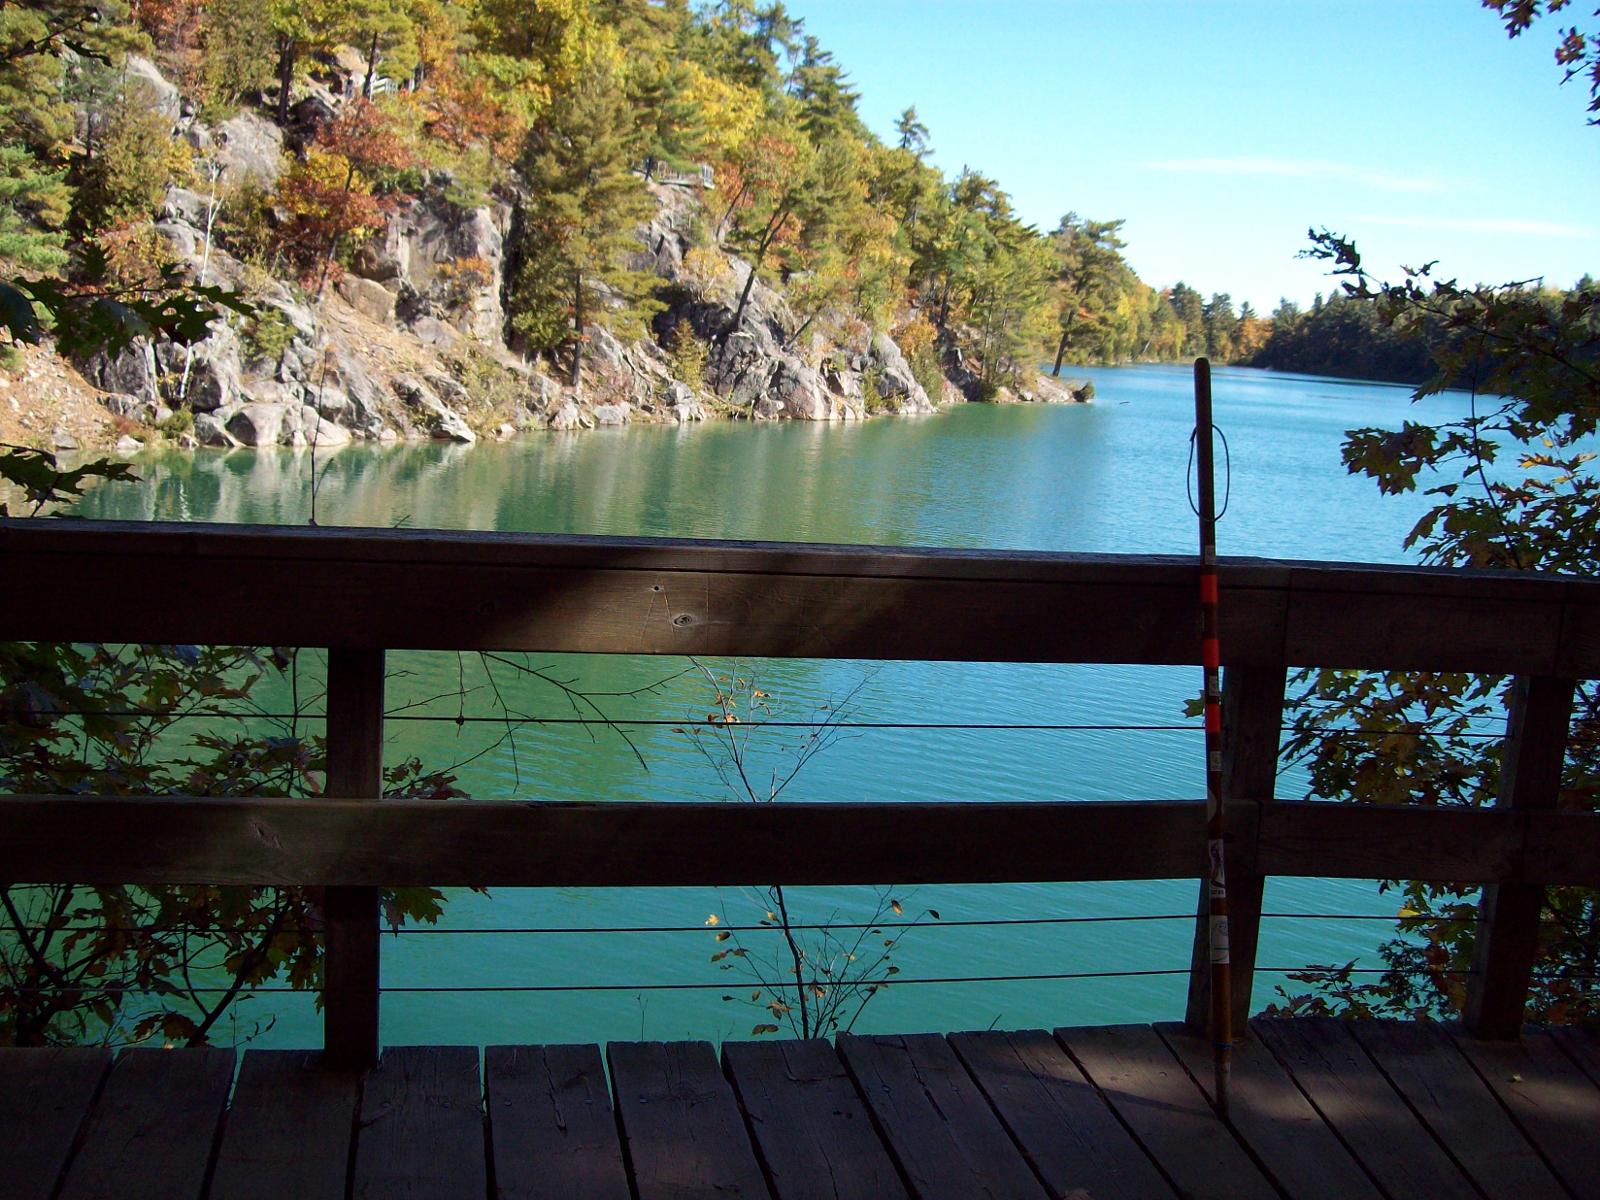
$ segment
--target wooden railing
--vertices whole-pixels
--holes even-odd
[[[0,521],[0,637],[13,640],[328,646],[329,798],[308,800],[15,796],[0,798],[0,878],[32,882],[200,882],[327,886],[326,1051],[339,1062],[370,1063],[378,1047],[377,887],[406,885],[569,886],[983,882],[1198,877],[1203,869],[1202,801],[980,803],[972,796],[926,802],[763,805],[379,801],[385,652],[393,648],[1011,662],[1197,664],[1194,559],[465,533]],[[1555,811],[1575,680],[1600,675],[1600,581],[1519,574],[1225,558],[1220,571],[1236,1018],[1250,995],[1264,879],[1270,875],[1432,879],[1485,884],[1482,927],[1466,1019],[1482,1036],[1516,1036],[1529,984],[1545,886],[1600,883],[1600,816]],[[1499,803],[1481,810],[1291,802],[1273,797],[1286,673],[1299,665],[1516,674]],[[1198,1024],[1207,1004],[1198,926],[1188,1017]],[[713,838],[727,853],[699,853]]]

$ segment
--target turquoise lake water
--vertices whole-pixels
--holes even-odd
[[[1076,368],[1096,382],[1097,400],[1087,407],[965,406],[934,416],[836,426],[715,424],[536,436],[506,444],[351,447],[317,458],[317,521],[324,526],[395,526],[1145,553],[1193,553],[1196,532],[1184,489],[1193,404],[1187,367]],[[1182,799],[1202,794],[1201,737],[1182,704],[1198,687],[1198,670],[1109,666],[814,662],[788,660],[741,664],[780,720],[807,721],[844,710],[852,723],[977,723],[1164,727],[1060,731],[851,729],[796,773],[784,798],[902,800]],[[707,918],[754,924],[763,905],[739,889],[533,889],[451,894],[444,931],[384,938],[383,982],[397,988],[604,984],[616,991],[387,993],[382,1035],[390,1043],[746,1036],[767,1015],[748,1006],[748,976],[719,970]],[[600,725],[456,723],[455,716],[504,716],[495,697],[518,714],[570,719],[575,711],[556,687],[470,655],[391,654],[389,755],[458,766],[462,785],[479,797],[680,801],[727,797],[712,763],[677,722],[706,722],[713,689],[680,660],[541,656],[524,661],[593,694],[601,708],[628,736]],[[1357,561],[1405,561],[1401,542],[1426,500],[1379,497],[1373,484],[1345,475],[1338,453],[1344,429],[1463,415],[1468,398],[1450,393],[1413,406],[1405,388],[1229,369],[1215,372],[1216,420],[1230,444],[1232,497],[1218,533],[1221,553]],[[936,908],[944,919],[909,931],[895,955],[903,979],[1185,968],[1192,928],[1188,920],[974,926],[957,922],[1192,912],[1194,881],[891,888],[909,917]],[[1172,1019],[1181,1016],[1186,979],[1179,975],[927,985],[901,981],[871,1000],[856,1030],[938,1030]],[[140,486],[100,488],[78,510],[98,518],[303,523],[310,514],[312,458],[302,451],[166,454],[139,462]],[[1392,927],[1382,922],[1268,919],[1258,959],[1265,968],[1364,958]],[[1268,912],[1390,914],[1396,905],[1365,881],[1272,880]],[[273,1018],[259,1045],[315,1045],[321,1029],[308,997],[269,995],[245,1002],[223,1040]],[[791,889],[797,921],[869,919],[879,893],[865,888]],[[806,733],[769,727],[749,734],[750,773],[764,781],[791,765]],[[678,933],[449,933],[453,929],[620,927],[687,926]],[[1279,796],[1303,796],[1304,779],[1291,767],[1280,776]],[[1255,1005],[1265,1004],[1282,975],[1258,974]],[[778,949],[771,933],[746,938],[752,956]],[[711,984],[707,990],[654,990],[644,984]]]

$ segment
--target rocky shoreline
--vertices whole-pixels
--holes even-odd
[[[931,397],[891,335],[863,328],[850,340],[829,340],[796,316],[782,294],[757,278],[736,330],[732,325],[751,267],[736,255],[692,251],[704,197],[694,185],[645,182],[657,206],[653,219],[639,230],[634,269],[655,274],[662,306],[647,337],[625,343],[598,325],[590,331],[581,383],[571,388],[511,351],[504,341],[506,244],[516,210],[503,200],[465,209],[448,199],[449,178],[437,178],[395,206],[383,231],[362,245],[317,298],[232,256],[212,235],[229,194],[243,188],[269,190],[291,154],[332,117],[338,96],[316,91],[297,104],[284,128],[249,110],[209,127],[152,63],[134,58],[128,61],[215,181],[209,192],[169,188],[155,231],[193,278],[239,291],[257,305],[254,317],[215,325],[213,335],[193,347],[144,343],[76,365],[122,430],[119,449],[130,453],[160,437],[182,447],[338,446],[354,441],[505,438],[533,430],[570,431],[648,422],[681,424],[722,417],[754,420],[852,421],[878,415],[923,415],[976,396],[975,383],[959,363],[947,364]],[[1032,387],[993,396],[996,401],[1085,402],[1093,386],[1041,376]],[[665,348],[687,342],[704,347],[692,373]]]

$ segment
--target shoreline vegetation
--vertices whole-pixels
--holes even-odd
[[[1057,378],[1063,362],[1212,361],[1413,382],[1428,371],[1425,344],[1389,344],[1371,304],[1337,294],[1303,312],[1286,300],[1270,318],[1180,282],[1160,289],[1140,280],[1123,257],[1122,222],[1066,213],[1049,233],[1021,221],[1001,183],[968,169],[951,178],[930,163],[931,133],[907,107],[888,141],[865,128],[847,72],[781,4],[547,0],[311,0],[291,5],[202,0],[99,4],[53,1],[0,11],[0,271],[14,278],[100,279],[148,295],[173,278],[224,289],[248,303],[193,346],[145,336],[118,350],[71,357],[12,346],[0,364],[0,440],[41,449],[338,445],[351,441],[502,438],[521,432],[714,419],[840,421],[929,412],[958,401],[1085,400],[1082,384]]]

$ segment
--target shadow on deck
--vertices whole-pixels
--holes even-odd
[[[1211,1106],[1209,1045],[1172,1024],[1032,1031],[729,1043],[719,1061],[708,1042],[612,1044],[573,1046],[392,1047],[368,1074],[328,1072],[313,1051],[247,1051],[237,1065],[232,1050],[13,1050],[0,1051],[0,1133],[6,1148],[0,1197],[141,1200],[382,1197],[719,1200],[769,1196],[779,1200],[964,1200],[1059,1197],[1371,1198],[1550,1198],[1600,1196],[1600,1034],[1570,1030],[1526,1035],[1520,1043],[1481,1043],[1432,1025],[1257,1020],[1236,1055],[1232,1125],[1222,1123]]]

